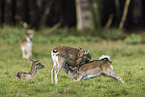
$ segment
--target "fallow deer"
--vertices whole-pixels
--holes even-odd
[[[73,66],[73,68],[85,63],[90,61],[91,59],[91,55],[89,54],[89,50],[86,50],[86,51],[79,47],[79,49],[74,48],[65,46],[61,46],[54,48],[51,52],[52,59],[54,63],[53,70],[52,68],[51,74],[52,84],[53,82],[54,73],[55,75],[55,83],[59,82],[58,81],[58,77],[57,79],[59,71],[63,68],[65,64],[68,64],[69,68],[71,66],[72,68]],[[64,70],[66,70],[65,68]]]
[[[32,34],[28,35],[25,35],[25,40],[21,42],[20,41],[20,45],[22,52],[22,57],[27,59],[32,56],[32,48],[33,42],[31,41],[32,35]]]
[[[40,63],[40,60],[33,60],[29,59],[29,60],[32,64],[31,71],[29,73],[23,72],[19,72],[16,74],[16,78],[19,79],[30,79],[34,78],[36,74],[38,69],[41,69],[45,67]]]
[[[112,67],[109,55],[108,58],[105,54],[105,56],[100,57],[100,60],[97,60],[91,61],[87,63],[80,66],[75,70],[70,69],[68,65],[67,64],[63,67],[67,70],[64,71],[68,71],[65,73],[68,73],[73,79],[74,77],[74,81],[78,81],[86,79],[88,79],[99,76],[103,75],[106,76],[113,78],[122,82],[123,84],[124,82],[121,77],[113,72],[113,65]]]

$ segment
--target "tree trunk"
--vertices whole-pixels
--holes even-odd
[[[100,19],[99,6],[100,2],[97,0],[92,0],[91,5],[92,5],[92,9],[93,17],[94,25],[97,30],[100,29],[101,25],[100,24]]]
[[[40,22],[41,26],[46,26],[47,24],[47,19],[50,14],[51,7],[53,2],[53,0],[46,0],[45,5],[44,9],[45,7],[45,9],[41,17],[41,21]]]
[[[38,6],[37,6],[36,0],[28,0],[29,3],[29,15],[30,17],[29,17],[30,26],[35,27],[37,28],[39,26],[40,19],[39,19],[40,18],[39,15],[41,14],[39,13]],[[39,18],[38,17],[39,17]]]
[[[3,14],[4,17],[3,18],[5,23],[8,24],[12,24],[12,8],[13,4],[12,6],[12,0],[5,0],[4,4],[5,3],[4,7],[3,5],[2,5],[4,8],[4,14],[3,12],[4,16]]]
[[[76,13],[77,17],[77,30],[92,29],[96,28],[94,26],[94,24],[91,10],[90,1],[91,0],[76,0],[76,11],[77,15]]]
[[[3,24],[4,23],[4,19],[5,9],[5,0],[1,0],[0,3],[0,24]]]
[[[119,27],[121,29],[122,29],[127,16],[129,4],[130,4],[130,0],[126,0],[126,2],[124,8],[123,15],[120,22]]]
[[[17,8],[18,12],[18,15],[21,16],[17,19],[19,19],[19,22],[23,23],[24,22],[29,23],[29,8],[28,1],[30,0],[18,0],[17,3],[18,5],[17,6],[18,10]]]
[[[145,0],[142,0],[142,20],[144,21],[142,21],[145,26]]]
[[[11,13],[12,11],[12,23],[15,24],[16,22],[15,16],[16,14],[16,0],[12,0]]]
[[[115,2],[116,11],[116,15],[117,23],[120,19],[120,13],[121,15],[120,9],[120,5],[119,0],[115,0],[114,2]]]

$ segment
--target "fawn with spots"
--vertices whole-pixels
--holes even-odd
[[[99,76],[103,75],[106,76],[113,78],[122,82],[123,84],[124,82],[121,77],[113,72],[113,66],[111,65],[110,58],[109,56],[102,56],[102,58],[101,56],[99,60],[97,60],[91,61],[87,63],[80,66],[75,70],[70,69],[68,65],[66,64],[64,67],[69,75],[73,78],[74,78],[74,81],[78,81],[86,79],[88,79]]]

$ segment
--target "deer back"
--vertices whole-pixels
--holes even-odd
[[[77,56],[77,55],[80,50],[75,48],[64,46],[60,46],[53,49],[54,52],[58,52],[65,56],[71,57],[71,55],[76,56]]]
[[[31,79],[32,78],[30,74],[25,72],[18,72],[16,76],[16,79]]]
[[[64,46],[60,46],[58,47],[57,47],[53,49],[53,53],[58,53],[59,56],[64,57],[67,61],[68,59],[67,63],[71,65],[72,64],[76,64],[76,59],[77,61],[78,54],[80,50],[75,48]]]
[[[83,49],[79,48],[80,49],[65,46],[60,46],[58,47],[57,47],[53,49],[53,53],[59,53],[57,54],[61,57],[63,57],[67,60],[67,64],[71,65],[71,66],[83,64],[87,61],[89,60],[90,62],[91,56],[88,51],[84,51]]]
[[[95,72],[105,72],[103,73],[113,71],[112,66],[110,61],[104,60],[94,60],[96,61],[92,61],[88,63],[84,64],[78,68],[77,72],[80,73],[92,73],[93,74]]]

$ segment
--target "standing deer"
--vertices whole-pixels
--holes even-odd
[[[93,77],[101,76],[102,75],[107,76],[113,78],[117,80],[120,80],[123,84],[124,82],[121,77],[113,72],[113,66],[111,64],[109,55],[108,58],[105,54],[105,56],[100,57],[100,60],[95,60],[88,63],[84,64],[80,66],[75,70],[71,70],[67,64],[63,67],[69,72],[67,72],[73,79],[74,77],[74,81],[79,81],[85,79],[89,79]]]
[[[31,33],[30,35],[26,35],[25,38],[25,40],[20,43],[20,45],[22,52],[22,57],[27,59],[32,56],[32,48],[33,42],[31,41],[32,35]]]
[[[16,76],[17,79],[30,79],[34,78],[37,72],[37,69],[41,69],[45,67],[40,63],[40,60],[33,60],[29,59],[29,60],[32,64],[31,71],[29,73],[23,72],[18,72]]]
[[[59,82],[58,81],[58,77],[57,79],[59,71],[63,68],[65,64],[68,64],[69,67],[73,67],[73,68],[85,63],[90,61],[91,59],[91,55],[89,54],[89,50],[84,51],[83,49],[79,47],[79,49],[74,48],[65,46],[61,46],[54,48],[51,52],[52,59],[54,63],[54,65],[52,69],[51,74],[52,84],[53,82],[54,73],[55,75],[55,83]],[[63,69],[65,70],[67,69]],[[64,71],[66,72],[68,71]]]

